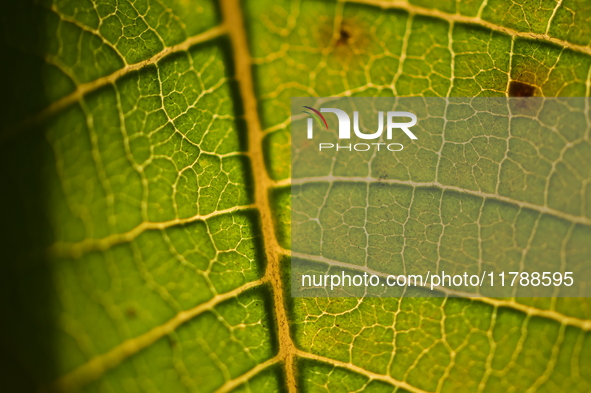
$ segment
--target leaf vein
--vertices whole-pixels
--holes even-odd
[[[286,186],[290,184],[297,185],[314,182],[370,182],[389,184],[407,185],[413,187],[435,187],[444,190],[448,190],[471,195],[487,199],[492,199],[553,216],[573,223],[591,226],[591,218],[583,216],[578,216],[546,206],[539,205],[529,202],[516,200],[516,199],[502,195],[467,189],[455,186],[443,184],[437,181],[431,182],[417,182],[408,180],[384,179],[380,179],[368,176],[362,177],[325,176],[296,179],[288,179],[276,182],[276,186]]]

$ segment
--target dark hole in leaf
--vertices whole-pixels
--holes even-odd
[[[339,37],[336,43],[336,46],[339,46],[348,44],[351,37],[351,33],[343,26],[341,26],[339,33]]]
[[[536,90],[536,87],[519,81],[511,81],[509,85],[509,97],[533,97]]]

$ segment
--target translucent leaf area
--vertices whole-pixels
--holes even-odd
[[[0,281],[0,382],[6,392],[406,392],[591,392],[591,300],[575,298],[292,298],[289,293],[290,98],[300,96],[590,96],[591,90],[591,8],[587,0],[416,0],[298,1],[276,0],[22,0],[0,5],[1,63],[0,170],[2,214]],[[586,264],[591,258],[591,120],[588,107],[580,128],[543,134],[441,134],[423,138],[412,162],[402,163],[388,193],[392,217],[402,214],[411,218],[392,228],[394,235],[408,238],[408,258],[430,258],[443,240],[449,252],[471,254],[479,241],[508,245],[495,258],[550,258],[568,254]],[[498,173],[501,161],[507,172]]]

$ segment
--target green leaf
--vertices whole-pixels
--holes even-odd
[[[222,0],[96,1],[27,0],[2,4],[0,16],[2,99],[0,116],[3,261],[0,265],[1,359],[0,379],[5,391],[158,392],[236,391],[373,392],[586,392],[591,390],[591,301],[573,298],[518,299],[476,298],[291,298],[289,294],[290,97],[301,96],[591,96],[591,13],[587,0],[353,1]],[[397,163],[398,183],[390,186],[391,215],[411,218],[394,229],[396,236],[409,239],[404,252],[411,263],[431,254],[438,245],[450,259],[460,252],[473,258],[480,242],[490,263],[497,258],[571,258],[587,264],[591,251],[591,153],[588,109],[581,128],[541,135],[463,131],[421,139],[413,162]],[[333,258],[347,258],[335,242]],[[494,245],[505,242],[513,247],[495,252]]]

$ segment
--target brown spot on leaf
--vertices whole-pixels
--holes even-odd
[[[335,25],[334,18],[318,17],[318,28],[319,40],[322,44],[326,52],[334,59],[350,68],[358,67],[362,65],[361,61],[356,61],[355,58],[366,52],[371,44],[371,40],[368,33],[369,28],[364,21],[360,21],[355,18],[345,18]]]
[[[508,95],[511,97],[531,97],[535,95],[536,91],[536,87],[532,85],[518,81],[514,80],[510,82],[509,87]]]
[[[132,319],[136,317],[137,315],[136,309],[132,307],[128,307],[125,311],[125,313],[127,317]]]

